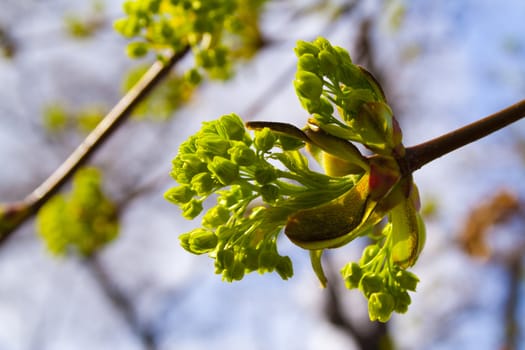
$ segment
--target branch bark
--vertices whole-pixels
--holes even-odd
[[[135,107],[147,97],[151,92],[168,74],[174,65],[182,59],[189,50],[187,46],[184,50],[171,55],[164,61],[156,61],[136,84],[121,99],[96,127],[59,167],[39,186],[20,202],[0,204],[0,245],[4,242],[18,227],[30,217],[67,182],[77,169],[86,162],[97,150],[118,128],[129,116]]]
[[[525,100],[521,101],[491,115],[453,131],[436,138],[412,147],[406,148],[406,154],[404,158],[404,168],[410,173],[420,168],[426,164],[444,155],[473,142],[478,140],[519,120],[525,116]]]

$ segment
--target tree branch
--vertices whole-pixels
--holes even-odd
[[[80,166],[84,164],[127,118],[136,106],[146,98],[154,88],[170,71],[173,66],[184,57],[189,50],[188,46],[180,52],[173,54],[164,61],[156,61],[143,76],[121,99],[96,127],[59,167],[39,186],[23,200],[19,202],[0,205],[0,244],[4,242],[22,223],[30,217],[50,198],[55,194],[58,190],[74,173]]]
[[[410,173],[420,168],[426,164],[442,156],[466,145],[470,143],[478,140],[524,117],[525,117],[525,99],[489,116],[451,132],[431,140],[406,149],[406,154],[404,159],[406,170]]]

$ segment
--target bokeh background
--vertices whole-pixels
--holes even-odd
[[[169,177],[170,164],[181,142],[200,128],[200,123],[234,111],[246,120],[279,120],[302,126],[307,116],[294,94],[292,83],[295,66],[293,50],[296,40],[312,40],[320,34],[348,50],[355,61],[367,67],[381,82],[401,124],[407,145],[415,145],[496,111],[522,99],[525,94],[525,2],[480,0],[326,1],[269,1],[260,19],[265,44],[253,58],[236,65],[236,75],[228,82],[207,82],[165,115],[153,108],[124,123],[89,163],[102,169],[105,192],[119,205],[120,236],[93,259],[52,256],[35,232],[34,220],[30,220],[0,246],[0,350],[62,349],[363,349],[363,340],[388,334],[395,349],[525,349],[523,263],[525,244],[525,122],[520,122],[429,164],[414,175],[420,189],[427,226],[427,246],[414,269],[421,281],[407,315],[395,315],[386,326],[369,323],[364,298],[356,291],[346,291],[337,277],[337,270],[350,259],[358,259],[363,242],[356,242],[328,255],[331,287],[323,291],[309,265],[308,254],[283,240],[279,251],[292,257],[296,276],[287,282],[274,275],[250,275],[235,284],[226,283],[213,273],[213,260],[188,254],[178,245],[178,235],[199,225],[182,219],[177,208],[163,199],[162,193],[175,184]],[[99,0],[0,0],[0,177],[0,202],[18,201],[40,184],[86,136],[85,131],[119,100],[128,73],[139,66],[153,62],[154,56],[134,61],[124,54],[127,41],[114,32],[111,22],[122,16],[121,1]],[[74,122],[53,130],[53,111],[66,110]]]

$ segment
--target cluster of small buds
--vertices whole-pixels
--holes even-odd
[[[136,40],[128,44],[127,51],[128,55],[135,58],[142,57],[152,51],[162,56],[164,51],[169,50],[176,52],[183,51],[185,47],[190,46],[194,55],[195,67],[190,70],[187,75],[189,80],[194,83],[201,80],[202,74],[207,74],[210,78],[219,79],[225,79],[231,76],[232,72],[231,61],[238,56],[250,56],[250,53],[240,53],[246,49],[240,47],[240,43],[245,46],[259,47],[261,40],[258,28],[259,13],[265,1],[258,0],[217,0],[199,1],[177,0],[127,0],[123,6],[126,17],[117,20],[114,24],[115,29],[125,37]]]
[[[335,179],[309,170],[307,159],[295,149],[304,146],[303,142],[274,132],[267,128],[256,131],[253,138],[238,116],[230,113],[215,121],[204,123],[200,131],[181,144],[178,154],[174,160],[171,175],[180,184],[165,193],[165,198],[180,207],[183,217],[193,220],[204,211],[204,202],[211,194],[216,194],[216,206],[207,209],[202,216],[201,227],[180,236],[181,244],[186,250],[195,254],[206,254],[215,259],[216,272],[222,274],[224,279],[229,281],[241,279],[245,273],[253,271],[266,272],[276,271],[283,278],[291,277],[293,272],[290,258],[278,255],[276,241],[290,214],[307,206],[314,200],[330,200],[347,191],[353,184],[353,177]],[[282,169],[275,166],[275,161],[282,163]]]
[[[285,279],[293,274],[290,258],[278,255],[276,241],[282,229],[287,237],[299,247],[309,250],[313,269],[323,286],[327,283],[321,262],[322,250],[340,247],[362,236],[368,236],[376,242],[365,250],[359,263],[349,263],[341,272],[348,288],[359,288],[368,300],[370,319],[386,322],[394,311],[405,312],[410,302],[408,291],[415,291],[418,279],[406,269],[414,265],[424,245],[425,231],[419,212],[418,192],[411,175],[401,170],[405,152],[399,127],[379,85],[369,72],[353,64],[347,52],[330,44],[326,39],[320,38],[310,43],[300,41],[295,49],[299,58],[298,69],[294,83],[301,104],[312,115],[305,128],[299,129],[286,123],[264,122],[249,122],[248,127],[255,130],[255,138],[251,137],[239,117],[232,114],[204,124],[201,130],[182,144],[173,163],[172,176],[180,185],[166,192],[166,198],[179,206],[184,217],[192,220],[203,211],[203,201],[212,194],[217,194],[217,205],[203,215],[200,227],[180,236],[182,246],[194,254],[206,254],[215,259],[216,272],[228,281],[241,279],[245,273],[276,271]],[[310,170],[306,157],[300,151],[304,147],[324,168],[326,175]],[[374,153],[366,158],[352,142],[360,143]]]
[[[103,192],[101,184],[101,174],[96,168],[85,168],[78,171],[74,176],[72,190],[69,195],[56,195],[41,208],[37,215],[37,229],[39,234],[45,242],[49,251],[57,255],[64,255],[70,253],[82,256],[89,256],[93,254],[117,237],[119,225],[118,221],[117,208]]]

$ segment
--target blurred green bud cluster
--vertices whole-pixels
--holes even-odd
[[[263,41],[259,27],[259,15],[265,1],[261,0],[216,0],[200,1],[178,0],[126,0],[123,6],[126,16],[114,22],[114,28],[125,37],[135,40],[128,44],[127,51],[128,55],[134,58],[142,57],[152,51],[161,56],[166,50],[181,51],[189,45],[194,55],[195,66],[188,77],[193,82],[200,80],[195,73],[204,74],[216,79],[226,79],[232,74],[231,63],[233,59],[240,57],[251,57],[255,51],[263,45]]]
[[[102,107],[96,106],[89,106],[73,110],[59,103],[53,103],[44,107],[43,116],[43,123],[46,130],[52,133],[58,133],[70,130],[74,130],[81,133],[87,133],[94,129],[103,118],[104,116]]]
[[[299,42],[295,50],[298,57],[298,69],[294,83],[300,102],[310,115],[303,130],[282,122],[248,122],[248,127],[256,131],[254,136],[248,133],[240,118],[233,114],[203,124],[202,129],[182,144],[174,160],[171,175],[180,185],[166,192],[166,198],[180,207],[185,218],[194,219],[204,210],[204,202],[211,195],[216,196],[217,206],[206,211],[202,218],[202,227],[181,236],[181,245],[194,254],[206,254],[215,259],[216,272],[228,281],[241,279],[245,273],[256,270],[260,272],[277,271],[284,279],[292,275],[291,260],[278,254],[276,242],[281,230],[297,246],[309,250],[312,267],[323,287],[327,282],[321,263],[322,250],[341,247],[359,237],[368,236],[376,242],[365,249],[359,263],[352,262],[343,268],[342,275],[348,288],[358,288],[367,299],[370,319],[386,322],[393,312],[405,312],[411,301],[407,291],[415,291],[418,278],[406,270],[417,262],[425,240],[425,228],[419,212],[419,196],[411,174],[406,171],[401,131],[379,85],[369,72],[353,64],[347,52],[341,48],[333,46],[323,37],[311,42]],[[304,148],[324,167],[325,175],[311,170],[305,155],[300,151]],[[365,157],[354,143],[359,143],[373,153]]]
[[[56,195],[52,198],[37,212],[37,230],[50,252],[56,255],[75,254],[82,256],[89,256],[96,252],[114,239],[118,233],[118,214],[115,205],[104,195],[101,185],[101,174],[96,168],[84,168],[77,171],[74,177],[71,192],[67,195]]]

